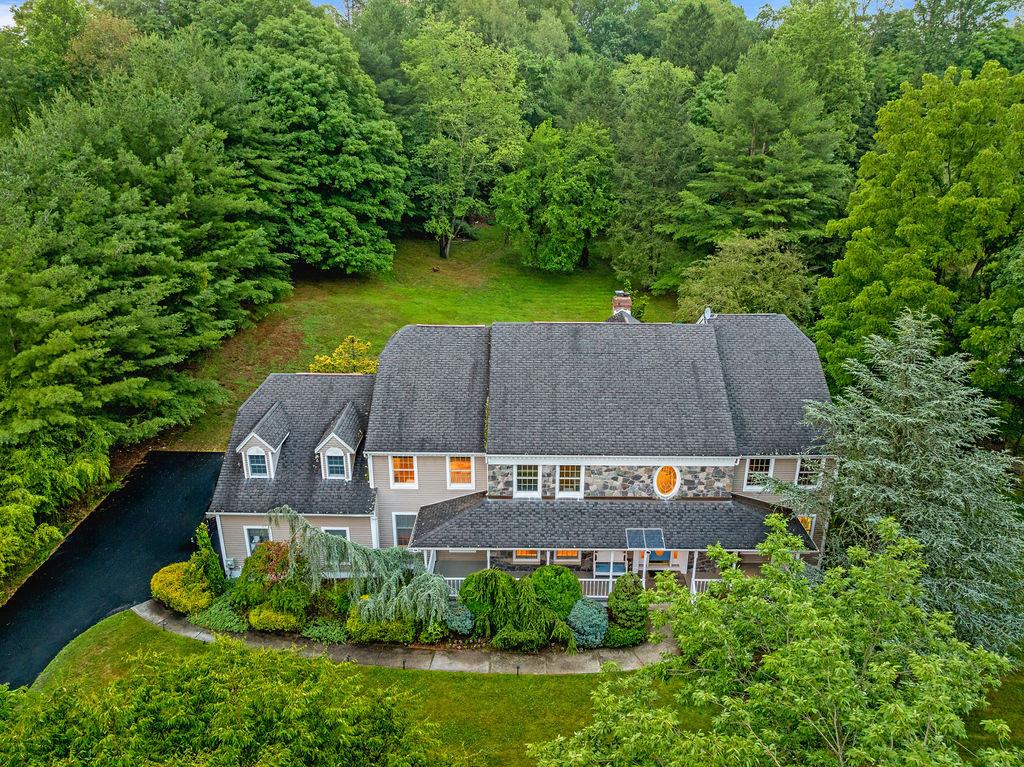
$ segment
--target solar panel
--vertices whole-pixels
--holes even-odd
[[[626,528],[626,538],[627,548],[632,549],[640,549],[663,550],[665,547],[665,542],[663,530],[659,528]]]
[[[644,529],[646,548],[654,550],[661,550],[665,548],[665,541],[662,529],[658,528]]]

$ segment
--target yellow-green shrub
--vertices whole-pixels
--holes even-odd
[[[267,604],[261,604],[249,611],[249,623],[252,629],[260,631],[297,631],[300,623],[299,618],[290,613],[276,610]]]
[[[151,579],[150,586],[152,596],[176,612],[187,614],[195,613],[206,608],[212,603],[214,596],[208,587],[203,572],[190,562],[178,562],[165,567],[155,573]]]

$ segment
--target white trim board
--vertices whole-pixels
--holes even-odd
[[[635,466],[665,465],[686,466],[734,466],[738,464],[739,456],[619,456],[521,455],[501,455],[489,454],[486,458],[487,465],[516,464],[578,464],[582,466],[594,465],[607,466],[612,465]]]

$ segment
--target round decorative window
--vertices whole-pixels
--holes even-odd
[[[655,491],[662,497],[668,497],[674,494],[678,488],[679,484],[679,472],[675,467],[669,466],[662,466],[658,471],[655,478]]]

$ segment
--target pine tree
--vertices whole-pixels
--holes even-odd
[[[874,335],[866,341],[868,363],[852,360],[846,366],[852,382],[832,403],[809,405],[808,420],[829,436],[825,452],[837,457],[836,472],[828,477],[820,491],[789,490],[787,499],[801,512],[829,520],[826,565],[843,564],[848,546],[879,547],[874,525],[879,518],[890,517],[922,545],[927,568],[921,578],[926,606],[951,613],[960,637],[1004,653],[1024,642],[1024,518],[1020,504],[1013,498],[1012,457],[983,447],[998,425],[993,403],[970,384],[970,362],[962,355],[938,356],[941,337],[933,321],[907,313],[895,322],[891,339]]]

